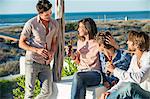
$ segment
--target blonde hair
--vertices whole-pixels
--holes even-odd
[[[149,49],[150,44],[150,40],[149,35],[144,32],[140,31],[141,32],[133,31],[134,30],[128,32],[128,40],[133,42],[134,45],[137,45],[140,50],[144,51],[148,51]]]

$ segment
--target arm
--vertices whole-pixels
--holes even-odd
[[[115,76],[122,80],[133,82],[137,83],[141,83],[146,79],[147,79],[148,76],[149,78],[150,66],[150,62],[149,58],[150,60],[150,56],[148,53],[144,59],[145,59],[142,63],[141,62],[142,66],[137,72],[135,72],[131,70],[135,68],[133,67],[136,61],[134,57],[132,58],[129,70],[127,71],[119,69],[120,68],[115,68],[112,66],[109,67],[110,72],[113,72],[114,73],[114,77]]]
[[[48,57],[47,56],[48,51],[46,49],[38,48],[30,46],[26,43],[27,39],[27,37],[26,37],[22,35],[21,34],[19,41],[19,47],[25,50],[31,51],[37,53],[42,56],[44,57]]]
[[[119,49],[119,45],[117,44],[115,40],[112,36],[108,36],[106,40],[106,42],[114,47],[114,48]]]
[[[115,66],[116,67],[120,68],[118,69],[126,70],[127,71],[129,67],[131,60],[131,55],[130,54],[125,52],[126,51],[120,50],[119,49],[121,56],[122,57],[113,63]]]
[[[32,27],[29,21],[25,24],[25,25],[21,33],[21,35],[19,41],[19,47],[25,50],[31,51],[35,53],[39,53],[37,54],[44,56],[42,57],[47,57],[47,55],[48,51],[44,49],[40,48],[38,48],[31,46],[28,44],[27,43],[27,39],[30,38],[31,33],[32,29]]]
[[[137,72],[129,72],[122,70],[118,68],[117,67],[114,71],[114,75],[120,79],[128,81],[137,83],[141,83],[147,78],[150,71],[150,67],[143,67]]]
[[[122,50],[117,50],[116,60],[117,58],[117,60],[113,62],[114,67],[116,67],[123,70],[127,71],[128,70],[131,59],[131,56],[127,53]],[[115,75],[111,75],[107,77],[108,80],[111,85],[112,86],[113,86],[118,83],[119,79],[116,77],[113,76]],[[108,63],[108,66],[106,66],[107,69],[109,65],[110,65],[112,64]]]
[[[77,44],[77,49],[76,53],[73,53],[72,49],[71,52],[70,58],[73,60],[74,60],[75,63],[78,64],[80,63],[80,53],[78,48],[79,48],[80,41],[78,39]]]
[[[26,42],[27,41],[27,37],[23,35],[21,35],[19,41],[19,47],[25,50],[31,51],[36,53],[38,49],[34,47],[29,46]]]

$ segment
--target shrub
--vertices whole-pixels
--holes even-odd
[[[67,66],[63,67],[62,72],[62,77],[67,76],[73,75],[76,71],[77,73],[77,64],[70,59],[71,58],[67,57],[66,56],[65,61],[67,64]]]
[[[150,31],[150,24],[147,24],[143,26],[142,29],[143,31],[148,32]]]
[[[14,99],[24,99],[25,87],[25,77],[23,76],[21,77],[20,77],[16,79],[17,85],[17,86],[13,91],[13,93]],[[65,61],[67,64],[67,66],[63,67],[62,72],[62,77],[67,76],[73,75],[76,71],[77,73],[77,65],[72,61],[71,60],[68,56],[66,59],[65,57]],[[35,88],[34,93],[34,97],[40,93],[40,84],[39,80],[36,80]]]
[[[22,76],[16,79],[17,85],[17,86],[13,91],[13,93],[14,99],[24,99],[25,89],[25,78],[26,77]],[[36,80],[35,84],[34,97],[38,95],[40,92],[40,84],[39,80]]]
[[[5,99],[12,99],[13,98],[12,93],[12,89],[15,88],[15,84],[16,86],[15,81],[4,80],[0,80],[0,96],[1,94],[0,98]]]
[[[11,42],[11,40],[5,40],[6,45],[7,44],[10,44]]]
[[[77,22],[69,22],[71,23],[67,23],[65,26],[65,30],[68,31],[72,31],[77,29]]]

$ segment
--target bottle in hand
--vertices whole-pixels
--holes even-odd
[[[68,51],[67,56],[70,57],[71,55],[72,49],[72,45],[69,45],[68,47]]]
[[[47,44],[48,43],[45,43],[45,47],[43,47],[47,50],[48,49]],[[46,60],[50,59],[49,58],[49,56],[43,58]]]
[[[70,57],[72,52],[72,42],[70,40],[68,43],[67,52],[67,56]]]

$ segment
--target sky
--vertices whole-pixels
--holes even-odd
[[[110,11],[108,12],[117,11],[150,11],[150,0],[65,0],[65,12],[105,12]],[[37,13],[35,7],[38,0],[0,0],[0,14],[13,14],[30,13]],[[49,0],[53,5],[53,13],[55,9],[55,0]]]

